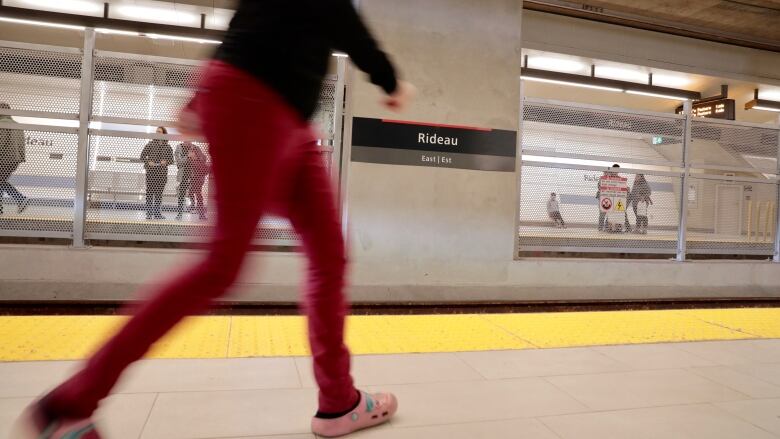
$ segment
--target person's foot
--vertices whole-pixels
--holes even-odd
[[[373,427],[389,421],[396,413],[398,406],[397,398],[392,393],[378,393],[370,395],[364,392],[360,392],[360,399],[356,408],[341,416],[331,419],[327,419],[315,416],[312,420],[311,429],[316,435],[326,437],[340,437],[364,429]]]
[[[34,404],[28,407],[15,423],[12,427],[11,438],[16,439],[102,439],[100,435],[91,419],[60,419],[50,420],[42,413],[38,404]]]
[[[30,205],[30,201],[29,198],[25,198],[22,202],[19,203],[18,209],[18,213],[20,214],[24,212],[29,206]]]

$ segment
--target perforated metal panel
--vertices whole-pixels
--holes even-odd
[[[0,102],[9,103],[12,109],[76,115],[79,111],[80,85],[82,58],[81,54],[5,47],[0,47]]]
[[[87,237],[107,239],[133,238],[140,240],[203,240],[208,236],[210,228],[208,217],[209,186],[207,174],[203,171],[196,177],[189,168],[179,173],[175,156],[176,148],[183,143],[160,138],[155,139],[102,135],[90,135],[88,183],[87,223],[85,228]],[[192,144],[197,148],[207,157],[208,150],[205,144]],[[196,194],[202,195],[203,204],[194,202],[199,199]]]
[[[77,141],[77,134],[50,131],[9,129],[7,123],[0,123],[0,191],[2,212],[0,216],[0,235],[8,236],[71,237],[73,229],[74,207],[76,181]],[[8,146],[14,148],[20,142],[24,143],[24,161],[15,166],[15,161],[8,158]]]
[[[524,104],[522,133],[523,145],[523,162],[521,177],[519,245],[521,251],[563,251],[641,253],[675,253],[677,242],[681,188],[681,175],[683,120],[678,117],[635,113],[558,103],[528,101]],[[624,190],[623,197],[611,199],[608,213],[601,207],[600,180],[607,172],[619,179]],[[619,164],[620,168],[611,169],[612,164]]]
[[[775,174],[777,170],[778,144],[778,129],[764,128],[746,124],[721,122],[704,119],[694,119],[692,123],[691,144],[689,155],[689,161],[694,168],[703,169],[708,173],[721,174],[726,170],[743,171],[759,176],[763,173]]]
[[[196,65],[144,61],[134,58],[125,58],[102,56],[96,56],[94,74],[95,84],[93,94],[93,117],[107,117],[161,121],[174,121],[180,108],[188,102],[192,95],[192,88],[197,84],[201,69]]]
[[[113,135],[93,135],[90,140],[89,197],[86,236],[91,239],[128,239],[150,241],[204,241],[210,236],[212,225],[202,218],[203,211],[186,195],[189,191],[183,188],[188,180],[178,168],[176,160],[164,167],[156,166],[152,168],[143,165],[140,155],[149,140],[129,136]],[[106,122],[97,126],[115,128],[114,123],[152,124],[174,120],[180,108],[188,102],[192,95],[192,88],[199,80],[200,66],[160,60],[144,61],[115,55],[96,57],[93,119]],[[318,108],[313,120],[320,134],[323,160],[328,168],[332,170],[332,154],[335,135],[335,106],[336,82],[328,79],[323,86]],[[284,245],[297,243],[298,238],[286,219],[268,218],[261,221],[256,236],[258,243]],[[180,141],[170,141],[167,147],[157,143],[155,155],[175,153]],[[204,197],[208,198],[208,179],[204,186]],[[201,145],[202,151],[207,152],[207,145]]]
[[[704,174],[699,178],[690,178],[689,183],[689,194],[687,240],[688,253],[701,254],[773,254],[775,229],[776,231],[777,187],[775,183],[761,183],[754,181],[744,181],[737,178],[727,180],[707,178]]]
[[[780,146],[777,129],[734,122],[725,122],[702,119],[692,119],[689,159],[691,166],[687,228],[687,245],[689,253],[761,254],[772,255],[777,207],[777,159]]]

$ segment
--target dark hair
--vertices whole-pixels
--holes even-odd
[[[620,165],[618,164],[613,164],[612,167],[615,168],[620,168]]]
[[[164,127],[161,126],[156,129],[159,129],[157,130],[162,129],[163,133],[164,134],[168,134],[168,130]]]
[[[551,196],[556,196],[556,194],[557,193],[553,192],[552,191]]]

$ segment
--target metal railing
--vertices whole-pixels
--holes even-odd
[[[0,160],[0,208],[0,236],[66,238],[78,247],[95,240],[169,242],[197,242],[207,240],[212,227],[208,210],[210,185],[207,173],[178,169],[175,157],[162,168],[147,171],[141,158],[142,150],[149,144],[166,154],[197,152],[208,163],[208,144],[187,141],[179,135],[157,134],[154,128],[172,126],[179,109],[189,101],[200,71],[198,61],[95,50],[95,32],[87,28],[82,49],[0,41],[0,103],[7,103],[9,108],[0,108],[0,143],[6,137],[24,138],[24,160]],[[321,93],[319,108],[312,121],[319,128],[322,154],[336,182],[339,178],[340,152],[344,81],[343,74],[327,77]],[[256,244],[282,246],[297,245],[299,239],[286,219],[268,217],[261,220],[256,233]]]
[[[521,107],[521,160],[516,256],[563,252],[594,253],[668,254],[683,262],[688,254],[775,255],[780,247],[778,236],[778,163],[780,126],[692,118],[689,112],[681,115],[647,112],[555,101],[525,98]],[[600,191],[612,177],[622,188],[606,201]]]

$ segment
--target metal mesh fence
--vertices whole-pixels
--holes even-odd
[[[777,170],[778,146],[778,136],[780,132],[776,129],[758,127],[745,124],[720,122],[703,119],[694,119],[692,123],[689,162],[692,166],[713,174],[723,174],[722,170],[732,170],[753,173],[759,176],[763,173],[775,174]]]
[[[0,215],[0,235],[10,236],[61,237],[72,237],[76,181],[77,143],[77,135],[73,133],[27,129],[11,129],[14,123],[2,122],[0,126]]]
[[[743,181],[737,178],[728,180],[707,178],[703,174],[700,178],[689,178],[687,234],[687,248],[689,253],[714,254],[759,254],[772,255],[774,248],[774,236],[776,228],[777,185],[772,182]]]
[[[695,118],[692,122],[689,162],[692,166],[688,192],[687,244],[689,253],[732,254],[772,254],[777,208],[777,160],[780,144],[777,129],[733,122],[723,122]]]
[[[102,56],[95,56],[93,100],[93,117],[102,117],[160,121],[174,121],[179,109],[187,104],[192,95],[192,89],[198,82],[200,71],[197,65],[143,61],[133,58],[125,58]]]
[[[566,251],[636,253],[672,253],[676,251],[679,222],[679,210],[682,185],[681,170],[684,121],[678,117],[635,113],[554,103],[528,101],[524,104],[522,136],[523,142],[523,163],[521,174],[519,245],[521,251]]]
[[[183,150],[196,148],[208,164],[208,145],[190,145],[181,141],[150,140],[148,135],[121,134],[114,131],[104,136],[105,131],[98,130],[90,137],[86,237],[90,239],[160,241],[204,241],[210,236],[212,227],[209,211],[209,177],[195,174],[207,172],[207,167],[200,171]],[[146,128],[147,133],[154,129],[152,125],[174,120],[179,110],[192,97],[192,86],[198,82],[200,71],[197,65],[138,60],[114,55],[96,57],[93,118],[103,122],[97,128],[128,129],[121,123],[131,123]],[[336,82],[328,80],[324,84],[317,112],[313,119],[320,132],[324,163],[332,170],[332,154],[335,135],[335,106]],[[286,219],[269,217],[260,222],[256,236],[258,243],[284,245],[297,242],[297,237]]]
[[[79,113],[80,85],[82,58],[81,54],[5,47],[0,47],[0,102],[8,103],[12,109],[74,115]]]
[[[209,234],[208,212],[209,187],[208,180],[208,151],[206,145],[187,142],[175,142],[158,138],[154,139],[101,135],[91,135],[89,151],[90,163],[88,174],[86,237],[91,238],[116,238],[144,240],[180,240],[205,238]]]

